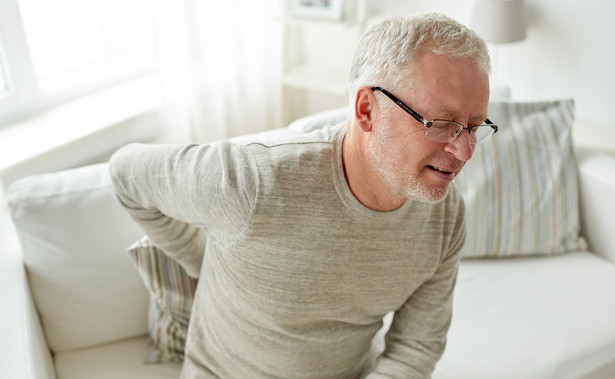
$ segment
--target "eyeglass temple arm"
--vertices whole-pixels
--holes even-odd
[[[485,118],[485,123],[491,126],[494,130],[494,134],[497,133],[498,129],[498,126],[496,125],[491,121],[487,118],[486,120]]]
[[[382,87],[371,87],[372,92],[373,91],[379,91],[386,95],[388,97],[418,121],[424,123],[422,124],[426,124],[427,121],[419,114],[410,108],[395,96]]]

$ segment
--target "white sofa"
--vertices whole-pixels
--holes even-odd
[[[106,163],[27,178],[16,183],[9,189],[10,210],[16,233],[8,250],[0,253],[0,286],[2,290],[0,378],[39,379],[177,378],[181,369],[177,364],[143,364],[147,348],[147,313],[149,296],[138,274],[124,253],[124,249],[141,236],[139,228],[123,211],[113,195]],[[615,378],[615,216],[615,159],[589,151],[577,155],[580,196],[581,233],[592,250],[552,255],[462,260],[455,294],[454,313],[446,351],[434,374],[434,378],[496,379],[501,378]],[[314,128],[346,117],[343,109],[302,119],[287,128],[245,137],[238,140],[266,139]],[[381,346],[386,325],[373,343]]]

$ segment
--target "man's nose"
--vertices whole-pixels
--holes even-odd
[[[454,140],[450,142],[445,145],[445,151],[454,155],[458,159],[465,162],[469,160],[472,156],[474,151],[475,145],[470,143],[470,136],[467,129],[464,129]]]

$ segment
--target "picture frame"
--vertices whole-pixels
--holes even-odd
[[[306,18],[325,20],[336,21],[342,19],[343,0],[291,0],[291,13],[293,17]]]

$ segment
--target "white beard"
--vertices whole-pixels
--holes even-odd
[[[376,133],[378,133],[371,141],[368,147],[367,154],[370,165],[379,173],[380,173],[385,181],[394,191],[408,199],[431,204],[437,203],[443,200],[448,194],[448,186],[444,188],[438,187],[431,188],[417,178],[417,174],[400,164],[399,160],[391,150],[393,145],[392,139],[388,125],[388,119],[381,119]]]

